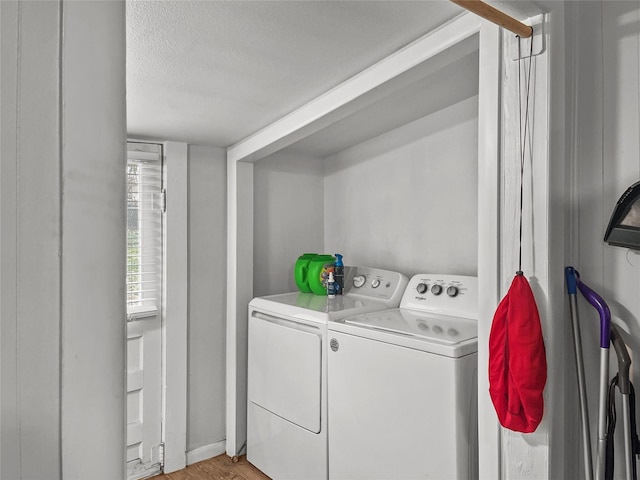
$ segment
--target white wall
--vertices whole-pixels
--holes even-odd
[[[126,181],[124,174],[126,162],[125,51],[125,2],[65,2],[63,3],[62,70],[61,108],[62,112],[62,199],[61,316],[61,396],[62,474],[65,479],[115,478],[124,472],[125,415],[124,411],[125,379],[125,284],[125,262],[117,261],[126,257],[125,241]]]
[[[609,246],[603,242],[604,233],[615,204],[625,189],[640,179],[640,77],[638,70],[640,63],[640,6],[637,2],[607,1],[603,2],[578,2],[574,7],[575,29],[575,56],[577,68],[576,99],[572,114],[577,128],[573,138],[572,175],[574,186],[572,200],[573,214],[570,262],[580,271],[582,280],[603,296],[611,309],[614,323],[620,326],[631,353],[633,362],[639,362],[640,347],[640,252]],[[595,436],[597,413],[598,344],[598,314],[582,299],[578,299],[585,354],[587,381],[590,395],[591,423],[592,434]],[[637,388],[640,383],[640,368],[634,363],[632,367],[632,380]],[[622,478],[622,466],[618,463],[616,467],[616,478]],[[622,450],[622,442],[616,448],[618,455]],[[611,360],[615,366],[615,357],[612,353]]]
[[[125,139],[124,2],[72,2],[2,2],[2,68],[1,249],[2,425],[1,478],[57,479],[122,478],[124,474],[125,426],[125,380],[124,263],[113,260],[125,257],[125,181],[124,177]]]
[[[258,296],[293,291],[297,289],[293,276],[293,268],[298,256],[303,253],[324,253],[324,211],[323,188],[324,180],[322,159],[301,155],[277,153],[256,163],[254,169],[254,296]]]
[[[400,271],[408,276],[425,271],[472,275],[477,274],[477,266],[478,132],[478,97],[474,96],[393,131],[328,158],[325,163],[326,175],[324,183],[325,215],[325,249],[329,253],[342,253],[346,264],[368,266]]]
[[[60,2],[34,3],[1,2],[2,113],[1,200],[1,298],[2,406],[1,429],[2,435],[1,478],[60,478],[61,465],[60,410],[60,267],[58,253],[62,246],[60,226],[61,216],[60,186],[59,89],[60,24],[59,19]]]
[[[225,439],[225,364],[226,241],[226,150],[219,148],[190,145],[188,149],[189,176],[188,193],[189,270],[188,357],[187,451],[218,443]]]

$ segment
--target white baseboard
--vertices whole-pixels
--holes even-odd
[[[204,445],[206,446],[199,447],[186,453],[186,464],[190,465],[219,455],[225,453],[226,449],[226,441],[224,440],[214,444]]]

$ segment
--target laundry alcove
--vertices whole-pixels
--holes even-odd
[[[500,138],[503,37],[496,26],[466,12],[228,150],[228,196],[227,399],[227,454],[238,455],[246,439],[246,369],[247,303],[255,296],[295,290],[291,273],[296,257],[303,252],[343,253],[347,264],[361,264],[401,271],[409,276],[421,270],[477,275],[480,283],[479,365],[486,365],[486,343],[492,314],[499,299],[501,285],[499,196],[501,191],[500,166],[502,146]],[[481,473],[488,478],[499,478],[500,435],[488,395],[485,375],[479,375],[479,400]]]

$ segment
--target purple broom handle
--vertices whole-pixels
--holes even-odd
[[[576,283],[578,288],[588,302],[598,311],[600,318],[600,348],[609,349],[610,343],[610,332],[611,316],[609,308],[604,300],[595,292],[580,280],[579,274],[576,269],[575,271],[577,279]]]

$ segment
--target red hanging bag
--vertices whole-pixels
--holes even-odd
[[[537,306],[530,286],[524,275],[518,274],[514,279],[508,292],[499,305],[495,313],[489,339],[489,392],[500,422],[503,427],[516,431],[526,433],[534,432],[542,419],[544,411],[543,393],[547,376],[547,369],[545,349]]]

